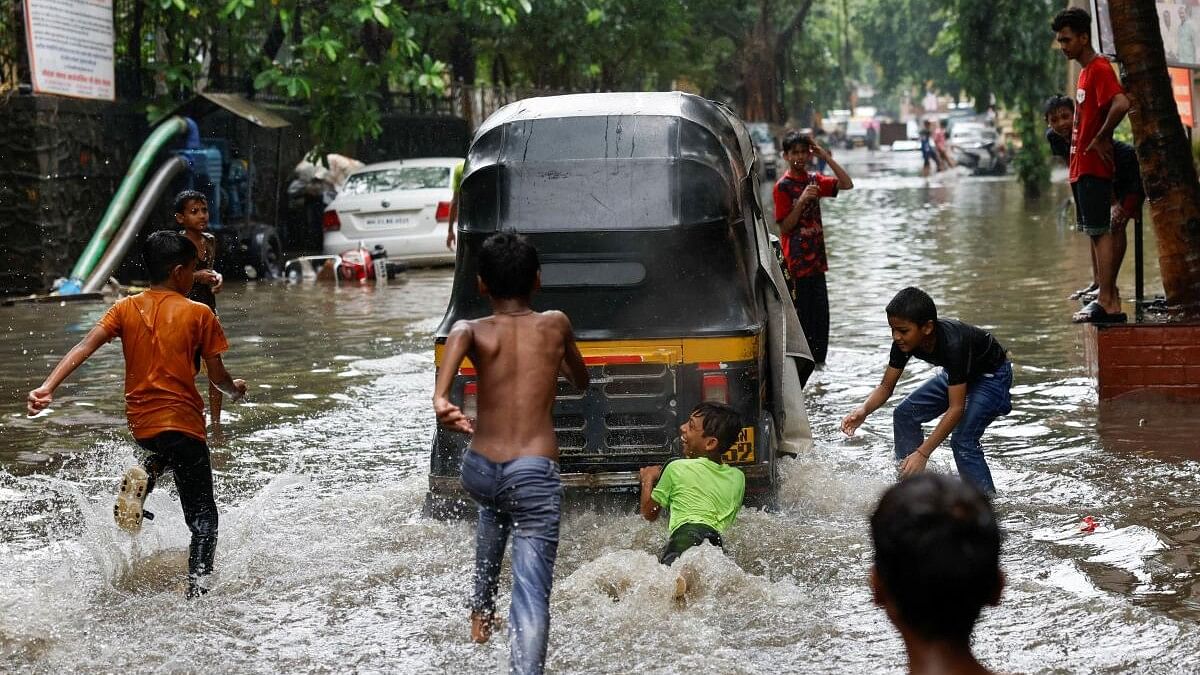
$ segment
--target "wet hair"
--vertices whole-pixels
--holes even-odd
[[[529,297],[532,293],[540,266],[537,250],[525,237],[514,232],[501,232],[489,236],[482,245],[478,259],[478,274],[486,285],[491,296],[498,299]]]
[[[716,438],[718,442],[718,451],[723,452],[733,446],[739,435],[741,428],[741,418],[735,409],[726,404],[713,401],[705,401],[696,405],[692,410],[689,416],[700,416],[703,420],[702,428],[704,436]]]
[[[1090,41],[1091,25],[1091,15],[1085,10],[1078,7],[1070,7],[1059,12],[1054,18],[1051,25],[1052,30],[1056,33],[1065,28],[1069,28],[1077,35],[1087,35]]]
[[[813,139],[809,136],[797,130],[793,130],[786,133],[782,142],[782,148],[784,152],[788,152],[795,148],[804,149],[811,148],[814,143]]]
[[[898,292],[886,307],[886,316],[908,320],[920,326],[937,319],[937,311],[934,303],[930,296],[920,289],[915,287],[907,287]]]
[[[999,564],[1002,537],[991,503],[980,491],[955,477],[933,473],[923,473],[900,482],[883,494],[870,519],[870,532],[874,548],[874,562],[877,578],[905,625],[926,639],[967,642],[983,606],[993,602],[1002,586],[1002,575]]]
[[[152,284],[158,284],[164,282],[176,266],[189,264],[197,258],[197,248],[187,237],[172,230],[161,230],[148,236],[143,246],[143,260]]]
[[[207,205],[207,198],[203,193],[196,190],[183,190],[176,195],[174,199],[174,212],[177,214],[183,213],[187,206],[188,202],[196,200],[203,202]]]
[[[1071,98],[1061,94],[1056,94],[1049,97],[1045,102],[1043,106],[1043,116],[1048,119],[1051,114],[1057,110],[1063,108],[1067,108],[1073,112],[1075,108],[1075,103]]]

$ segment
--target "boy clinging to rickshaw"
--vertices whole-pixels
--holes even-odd
[[[721,535],[734,521],[742,505],[745,491],[745,474],[739,469],[722,463],[722,455],[736,443],[741,429],[740,415],[730,405],[714,402],[702,402],[695,407],[679,430],[685,458],[672,461],[664,466],[647,466],[640,470],[641,489],[640,508],[642,516],[649,521],[656,521],[662,508],[670,509],[669,540],[659,558],[660,563],[670,565],[685,551],[706,541],[718,547],[722,547]]]

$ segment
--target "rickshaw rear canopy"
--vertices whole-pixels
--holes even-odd
[[[693,95],[675,92],[592,94],[527,99],[499,110],[477,131],[470,150],[462,188],[460,228],[465,232],[486,232],[509,229],[527,232],[543,231],[657,229],[727,220],[742,215],[737,193],[753,159],[743,130],[724,106]]]

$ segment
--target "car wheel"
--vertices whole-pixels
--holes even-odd
[[[266,225],[259,225],[254,227],[249,239],[247,250],[246,268],[249,277],[252,269],[253,278],[262,279],[274,279],[282,277],[283,257],[283,249],[278,234],[274,228]]]

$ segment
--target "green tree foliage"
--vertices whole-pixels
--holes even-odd
[[[150,108],[151,116],[222,76],[221,88],[240,87],[311,107],[312,129],[319,151],[342,148],[380,132],[380,110],[388,104],[392,90],[420,94],[441,93],[448,78],[445,62],[431,56],[427,26],[431,17],[452,17],[460,21],[499,26],[511,25],[532,8],[529,0],[434,0],[424,3],[401,0],[117,0],[115,11],[117,34],[128,36],[117,45],[118,60],[133,74],[134,96],[145,95],[147,76],[156,101]]]
[[[962,87],[950,73],[949,59],[939,38],[948,27],[949,14],[946,10],[946,0],[878,0],[861,4],[856,19],[865,49],[879,66],[881,75],[879,85],[883,90],[892,90],[905,85],[923,85],[932,82],[945,91],[956,92]]]
[[[1061,56],[1054,50],[1049,24],[1060,3],[1044,0],[881,0],[873,6],[866,6],[861,17],[866,47],[883,72],[883,80],[889,87],[930,82],[939,90],[956,96],[962,93],[975,100],[981,110],[993,100],[1017,113],[1016,130],[1022,142],[1022,150],[1016,161],[1017,174],[1030,194],[1037,194],[1049,178],[1048,155],[1042,135],[1044,124],[1040,109],[1041,101],[1060,88],[1056,84],[1063,68]]]

